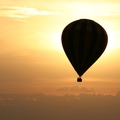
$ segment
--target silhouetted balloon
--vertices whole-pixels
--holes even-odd
[[[83,81],[82,80],[81,77],[86,71],[101,55],[104,51],[107,45],[108,39],[107,33],[106,32],[104,28],[100,25],[94,21],[93,20],[85,19],[79,19],[81,20],[77,20],[73,22],[72,22],[65,27],[62,34],[62,44],[65,52],[69,60],[76,71],[78,73],[79,77],[77,80],[79,82]]]

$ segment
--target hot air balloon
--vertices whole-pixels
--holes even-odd
[[[94,21],[89,19],[81,19],[74,21],[67,25],[64,29],[62,33],[62,38],[61,36],[62,41],[62,45],[65,52],[68,58],[75,70],[78,74],[79,76],[77,80],[78,82],[82,82],[81,76],[85,73],[96,60],[101,56],[105,49],[107,45],[108,39],[108,38],[107,34],[105,30],[101,25]]]

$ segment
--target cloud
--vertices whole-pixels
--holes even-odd
[[[39,11],[38,9],[31,7],[25,7],[11,6],[1,6],[0,9],[0,16],[2,17],[6,17],[19,19],[26,18],[33,16],[42,15],[52,15],[61,14],[61,12],[58,12],[54,11],[56,12],[48,11]]]
[[[47,11],[45,10],[41,11],[33,7],[28,7],[12,6],[1,6],[0,9],[0,16],[3,17],[8,17],[16,19],[29,18],[27,17],[42,15],[42,16],[47,15],[59,15],[63,13],[58,11],[63,11],[64,15],[77,15],[75,16],[79,15],[92,16],[90,15],[95,16],[113,16],[115,17],[120,16],[120,11],[119,13],[120,9],[119,4],[113,3],[115,4],[111,3],[104,3],[100,4],[102,3],[97,3],[91,4],[93,3],[79,2],[73,2],[68,4],[66,3],[67,4],[60,3],[54,4],[56,3],[49,5],[51,4],[42,4],[45,6],[52,9],[51,11]],[[58,6],[59,4],[59,7],[57,8],[53,6]],[[87,7],[87,11],[86,9]],[[75,8],[77,9],[74,9]]]
[[[62,87],[58,89],[57,88],[57,92],[65,92],[70,93],[68,92],[77,93],[75,92],[80,93],[94,93],[94,91],[95,93],[94,88],[90,88],[82,87],[74,86],[72,87]]]
[[[67,87],[62,87],[56,90],[59,92],[65,92],[69,90],[71,88]]]
[[[94,94],[87,94],[71,95],[67,94],[62,96],[57,96],[38,94],[0,94],[0,99],[4,98],[4,104],[1,100],[0,103],[0,120],[14,120],[18,119],[31,120],[48,120],[46,119],[53,120],[74,120],[72,119],[79,120],[105,120],[119,120],[120,118],[120,96],[117,95],[120,91],[114,96],[110,95]],[[32,99],[35,98],[38,100],[36,102]],[[14,99],[10,101],[8,98],[14,98]]]
[[[78,91],[82,93],[91,93],[92,92],[93,93],[94,92],[94,88],[90,88],[82,87],[81,88],[77,86],[75,86],[70,89],[70,90],[74,92],[77,92]]]

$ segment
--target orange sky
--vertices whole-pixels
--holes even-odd
[[[81,88],[85,87],[84,92],[90,91],[95,93],[112,94],[116,93],[120,89],[119,84],[120,86],[120,76],[119,72],[120,68],[120,35],[120,30],[119,24],[120,14],[119,1],[106,0],[99,2],[95,0],[89,1],[80,2],[79,0],[63,0],[65,1],[59,0],[50,0],[49,2],[46,0],[41,1],[37,0],[31,0],[28,2],[24,0],[5,0],[0,3],[0,50],[0,93],[36,93],[40,92],[48,94],[55,94],[72,93],[77,94],[81,92]],[[101,24],[106,30],[108,34],[108,46],[106,50],[102,56],[83,76],[83,83],[77,83],[76,80],[78,76],[72,67],[64,53],[61,43],[61,35],[62,31],[67,24],[74,20],[84,18],[92,19]],[[75,91],[71,91],[72,87]]]

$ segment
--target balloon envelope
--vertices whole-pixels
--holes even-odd
[[[75,70],[78,74],[81,77],[86,71],[101,55],[104,51],[107,45],[108,37],[106,32],[104,28],[100,25],[94,21],[93,20],[85,19],[79,19],[81,20],[77,20],[73,22],[72,22],[65,27],[62,33],[62,42],[63,48],[68,58]]]

